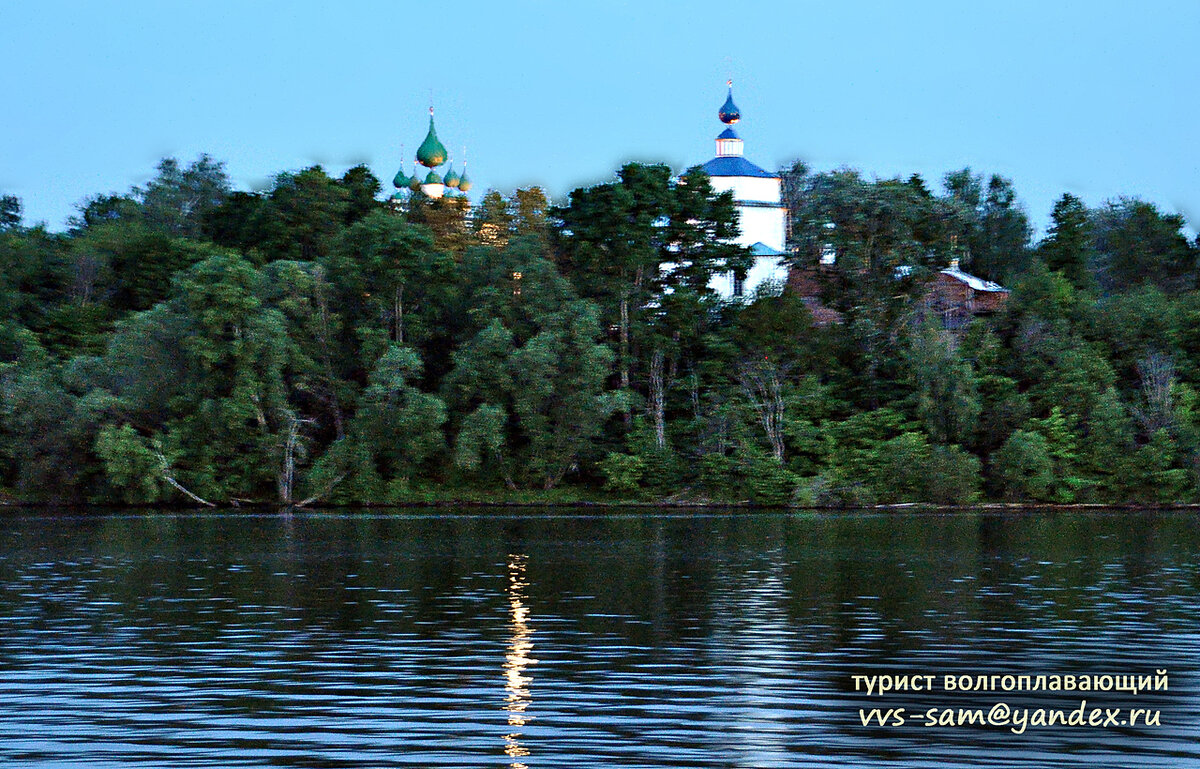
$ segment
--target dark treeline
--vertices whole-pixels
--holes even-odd
[[[205,156],[186,166],[168,158],[146,187],[86,200],[64,234],[23,224],[19,199],[0,196],[0,499],[106,503],[399,502],[434,498],[675,499],[811,504],[1002,499],[1056,502],[1190,501],[1200,492],[1200,306],[1196,243],[1185,236],[1183,219],[1134,198],[1091,209],[1069,194],[1056,203],[1047,237],[1036,243],[1008,180],[961,171],[947,175],[936,191],[922,178],[870,180],[849,169],[814,174],[800,164],[783,172],[795,264],[805,268],[832,251],[837,263],[823,273],[821,303],[841,320],[819,326],[802,297],[774,289],[744,302],[723,304],[707,287],[713,272],[747,269],[749,254],[727,243],[736,232],[735,207],[696,170],[676,179],[665,166],[629,164],[611,182],[577,190],[556,207],[537,188],[487,196],[472,210],[461,196],[429,201],[419,193],[382,203],[380,183],[362,166],[334,179],[319,167],[279,175],[263,193],[233,192],[222,165]],[[1013,288],[1004,310],[949,331],[924,301],[931,278],[956,257],[967,271]]]

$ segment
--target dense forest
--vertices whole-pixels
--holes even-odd
[[[1090,208],[1068,193],[1055,204],[1047,234],[1038,242],[1008,180],[964,170],[948,174],[937,189],[922,178],[872,180],[852,170],[815,173],[800,164],[782,171],[793,262],[809,267],[832,248],[837,263],[823,272],[821,303],[839,313],[840,322],[819,324],[802,298],[775,285],[744,301],[723,303],[707,287],[713,272],[746,270],[750,255],[729,242],[737,229],[734,203],[696,169],[676,178],[666,166],[635,164],[553,206],[538,188],[487,194],[472,208],[462,196],[431,200],[417,192],[384,201],[380,182],[361,165],[336,179],[319,167],[279,174],[267,191],[234,192],[222,164],[204,155],[188,165],[166,158],[146,186],[88,199],[62,234],[23,222],[20,199],[0,196],[0,500],[114,504],[393,503],[428,500],[668,500],[810,505],[1007,500],[1063,503],[1192,501],[1200,494],[1200,243],[1188,236],[1183,218],[1131,197]],[[1004,310],[949,330],[923,301],[931,277],[957,257],[965,270],[1013,289]]]

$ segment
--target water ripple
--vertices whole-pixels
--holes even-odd
[[[445,519],[330,515],[297,518],[134,516],[80,519],[14,518],[0,534],[0,762],[24,766],[299,767],[505,766],[510,767],[1006,767],[1022,765],[1101,767],[1200,765],[1200,713],[1191,666],[1200,653],[1200,535],[1188,516],[1140,517],[1137,527],[1116,516],[1021,517],[753,516]],[[907,706],[912,710],[968,702],[942,692],[871,697],[854,690],[851,676],[890,673],[1020,674],[1149,673],[1169,668],[1172,690],[1123,698],[1096,694],[1097,702],[1162,709],[1162,727],[1030,730],[1019,736],[1000,728],[863,727],[857,708]],[[1028,707],[1075,707],[1080,696],[1025,696]]]

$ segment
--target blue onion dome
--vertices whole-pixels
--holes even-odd
[[[732,82],[731,80],[727,82],[729,88],[727,98],[718,113],[719,120],[728,125],[732,125],[736,123],[740,120],[740,113],[732,98]]]
[[[438,175],[436,171],[431,170],[424,180],[424,184],[442,184],[443,182],[442,178]]]
[[[422,183],[420,178],[414,173],[413,177],[409,177],[408,185],[409,189],[415,192],[415,191],[419,191]]]
[[[454,172],[452,164],[451,164],[444,178],[444,184],[448,187],[455,188],[459,187],[460,181],[460,177]]]
[[[403,194],[401,190],[397,190],[396,192],[391,195],[391,200],[395,201],[402,200]]]
[[[466,193],[472,188],[472,184],[467,174],[465,167],[463,173],[460,178],[459,176],[458,188],[461,192]]]
[[[430,112],[430,121],[427,135],[417,150],[416,159],[422,165],[431,169],[446,163],[448,152],[437,136],[434,124],[432,106]]]

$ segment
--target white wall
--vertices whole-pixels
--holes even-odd
[[[780,178],[765,177],[723,176],[715,176],[710,178],[710,182],[715,192],[733,191],[735,200],[773,203],[777,204],[781,202],[781,182]]]
[[[785,250],[786,219],[786,210],[783,206],[773,207],[760,207],[738,206],[740,234],[736,242],[748,247],[760,242],[774,250],[781,252]]]
[[[752,298],[756,291],[765,284],[772,283],[781,289],[787,278],[788,270],[781,256],[763,256],[755,258],[751,267],[746,276],[741,297],[747,299]],[[725,300],[739,298],[734,293],[734,282],[732,272],[716,275],[710,280],[709,287]]]
[[[765,203],[770,205],[737,205],[740,233],[736,244],[748,247],[761,243],[774,250],[785,251],[787,209],[781,205],[781,180],[777,178],[751,177],[719,177],[711,177],[711,184],[716,192],[732,191],[737,203]],[[788,271],[782,256],[760,256],[755,258],[743,284],[742,297],[751,298],[761,285],[774,282],[781,287],[786,280]],[[734,279],[731,272],[712,277],[709,286],[725,300],[737,298],[734,292]]]

